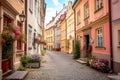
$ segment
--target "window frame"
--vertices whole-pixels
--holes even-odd
[[[80,23],[80,10],[78,10],[77,13],[77,25],[81,24]]]
[[[87,1],[84,5],[84,19],[88,18],[89,16],[89,2]]]
[[[19,40],[17,40],[17,50],[22,50],[22,42],[19,38]],[[21,24],[18,20],[17,23],[17,24],[20,29],[20,32],[22,32],[22,25],[23,27],[22,22]]]
[[[103,0],[99,0],[95,0],[95,12],[96,12],[102,9],[103,7]],[[99,2],[101,1],[101,3]],[[97,2],[98,2],[98,3],[97,4]],[[98,6],[98,7],[97,8],[97,6]]]
[[[29,0],[29,10],[32,14],[33,12],[33,0]]]
[[[103,29],[104,28],[100,27],[96,29],[96,47],[103,47],[104,46],[103,37]],[[99,46],[99,42],[98,37],[100,36],[101,37],[102,35],[102,39],[100,43],[101,43]],[[101,32],[100,34],[100,30],[101,28]],[[99,31],[99,32],[98,33],[98,31]]]

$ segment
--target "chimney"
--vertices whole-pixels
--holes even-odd
[[[56,10],[56,14],[57,16],[57,12]]]
[[[65,6],[65,4],[63,4],[63,9]]]
[[[52,20],[54,20],[54,17],[52,17]]]

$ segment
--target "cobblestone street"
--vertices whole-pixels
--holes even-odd
[[[67,54],[66,54],[59,52],[48,51],[46,55],[43,57],[42,62],[40,69],[29,69],[29,74],[26,76],[25,80],[109,80],[106,76],[108,75],[101,73],[86,66],[78,63],[74,60],[73,60],[71,55]]]

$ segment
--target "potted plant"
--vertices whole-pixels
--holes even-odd
[[[27,67],[34,68],[39,68],[40,66],[41,59],[40,58],[40,54],[36,53],[32,54],[29,56],[28,64],[27,62]]]

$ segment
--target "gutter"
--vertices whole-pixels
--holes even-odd
[[[112,40],[113,42],[112,37],[112,12],[111,8],[112,10],[111,5],[111,0],[107,0],[109,1],[109,17],[110,29],[110,61],[111,65],[110,63],[111,69],[114,73],[114,69],[113,58],[113,47]]]

